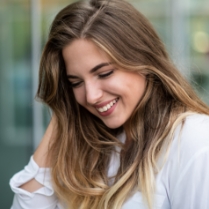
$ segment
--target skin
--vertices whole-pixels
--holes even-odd
[[[56,131],[56,122],[55,117],[52,117],[52,118],[41,141],[41,142],[38,147],[33,156],[34,161],[36,162],[39,167],[49,167],[50,165],[49,161],[47,157],[47,154],[49,143]],[[34,179],[33,179],[20,186],[20,188],[21,188],[29,192],[33,192],[37,190],[42,187],[44,186],[38,182]]]
[[[67,75],[69,78],[70,85],[72,85],[74,94],[77,102],[93,114],[99,118],[110,128],[116,128],[124,125],[140,100],[144,94],[146,83],[145,77],[134,72],[127,71],[115,65],[107,55],[106,53],[96,46],[93,42],[83,39],[79,39],[66,46],[63,50],[63,57],[65,62]],[[39,146],[32,157],[39,167],[50,167],[49,159],[47,157],[49,143],[53,135],[56,135],[56,122],[54,116],[52,119]],[[34,179],[33,179],[19,187],[29,192],[33,192],[44,186]],[[97,110],[114,100],[118,101],[107,111],[102,113]]]
[[[128,119],[144,94],[146,83],[145,77],[135,72],[131,72],[115,65],[104,51],[95,45],[92,41],[84,39],[79,39],[74,41],[63,49],[63,56],[65,63],[67,75],[72,86],[76,101],[90,112],[102,120],[106,126],[113,129],[122,126]],[[101,113],[97,110],[114,100],[118,100],[116,104],[111,107],[111,109],[106,112]]]

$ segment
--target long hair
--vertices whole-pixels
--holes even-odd
[[[188,83],[181,75],[170,60],[163,44],[147,19],[138,11],[128,3],[122,0],[91,0],[76,2],[66,7],[58,13],[53,22],[50,30],[49,37],[44,49],[40,65],[39,86],[37,96],[52,109],[57,121],[56,135],[49,147],[49,153],[52,171],[52,177],[55,190],[59,198],[67,204],[68,208],[88,209],[109,208],[119,209],[127,198],[136,190],[140,190],[145,198],[149,207],[152,208],[152,196],[155,190],[155,177],[158,171],[157,162],[161,149],[165,144],[169,147],[176,126],[191,112],[209,114],[209,109],[196,95]],[[142,99],[125,125],[126,136],[132,140],[129,146],[126,150],[123,145],[116,137],[120,131],[120,127],[115,130],[110,130],[103,123],[75,101],[72,89],[67,80],[65,65],[62,55],[62,49],[76,39],[86,39],[91,41],[107,53],[114,63],[124,69],[142,74],[146,77],[147,83],[146,89]],[[116,146],[121,147],[121,164],[113,184],[109,185],[107,174],[110,157]]]

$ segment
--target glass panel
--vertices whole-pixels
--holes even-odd
[[[29,155],[31,152],[31,113],[32,105],[30,73],[30,9],[28,1],[15,1],[11,4],[7,1],[0,1],[0,70],[0,134],[0,159],[1,175],[0,182],[1,188],[0,192],[1,200],[1,208],[9,208],[11,204],[13,195],[8,185],[10,177],[27,163]]]
[[[190,35],[191,33],[190,41],[191,63],[192,80],[197,90],[197,91],[201,98],[209,104],[209,68],[208,70],[209,62],[209,2],[207,1],[193,1],[191,5],[191,13],[190,22],[191,20],[190,29]]]

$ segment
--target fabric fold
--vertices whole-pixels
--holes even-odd
[[[17,173],[11,178],[10,183],[11,188],[14,193],[17,193],[23,197],[25,196],[25,198],[29,197],[31,198],[36,194],[42,194],[48,196],[49,196],[53,195],[54,191],[51,183],[50,168],[39,168],[39,167],[36,163],[33,158],[33,156],[31,156],[30,160],[27,166],[25,166],[23,170]],[[43,185],[43,187],[31,193],[27,191],[20,188],[20,186],[33,179],[33,178],[41,184]]]

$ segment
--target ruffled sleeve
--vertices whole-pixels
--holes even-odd
[[[13,203],[11,209],[61,209],[59,205],[58,200],[55,194],[51,183],[50,168],[39,168],[39,167],[34,160],[32,156],[27,166],[21,171],[17,173],[11,178],[10,182],[10,186],[13,192],[15,193]],[[43,187],[31,193],[27,191],[20,188],[20,186],[34,178],[41,184],[43,185]]]

